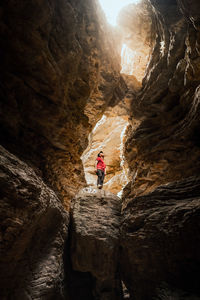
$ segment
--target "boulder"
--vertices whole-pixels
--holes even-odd
[[[12,300],[19,299],[23,300],[32,299],[64,299],[64,292],[63,288],[64,278],[64,269],[63,258],[64,244],[67,237],[67,233],[69,218],[60,201],[57,196],[28,165],[23,162],[0,146],[0,187],[1,191],[0,206],[0,237],[1,241],[0,256],[0,298],[4,300],[8,299]]]
[[[200,209],[200,177],[191,177],[184,180],[175,182],[158,187],[155,191],[147,195],[132,199],[124,209],[122,218],[121,237],[121,245],[122,249],[120,262],[122,278],[131,295],[132,299],[142,300],[151,299],[200,299],[200,289],[199,285],[200,269]]]
[[[71,258],[73,271],[77,271],[80,277],[80,272],[84,275],[81,280],[77,283],[79,287],[72,291],[73,296],[72,299],[80,299],[80,293],[86,292],[87,285],[85,286],[86,279],[90,276],[90,287],[93,299],[111,300],[122,299],[121,284],[119,276],[119,233],[120,221],[121,201],[117,196],[107,191],[94,189],[95,188],[86,188],[81,190],[74,200],[72,205],[71,218],[70,238],[71,240]]]

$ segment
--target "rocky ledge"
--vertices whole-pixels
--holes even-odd
[[[106,191],[89,188],[85,188],[77,195],[72,205],[71,220],[71,229],[70,233],[71,237],[71,251],[72,269],[77,272],[74,273],[76,286],[71,287],[71,299],[100,299],[109,300],[122,299],[121,286],[119,276],[119,231],[120,223],[121,201],[116,195]]]
[[[126,285],[131,295],[132,299],[140,300],[155,299],[171,299],[175,300],[184,299],[200,299],[200,288],[199,284],[200,272],[200,210],[200,177],[189,177],[191,178],[161,186],[151,193],[145,196],[138,197],[129,202],[123,213],[121,237],[122,254],[120,259],[122,278]]]
[[[55,193],[43,183],[43,182],[30,167],[0,146],[0,187],[1,191],[0,204],[0,221],[1,225],[0,232],[0,239],[1,243],[0,254],[0,298],[13,300],[18,299],[63,299],[63,285],[64,273],[62,260],[64,248],[64,242],[67,236],[68,213],[64,211],[63,207]]]

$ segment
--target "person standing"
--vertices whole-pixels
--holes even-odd
[[[104,178],[106,174],[106,165],[104,161],[104,156],[103,151],[100,151],[98,154],[97,158],[95,162],[95,166],[97,177],[98,175],[97,182],[97,186],[100,190],[103,186]]]

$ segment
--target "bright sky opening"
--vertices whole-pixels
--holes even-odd
[[[107,20],[111,25],[116,26],[117,24],[117,17],[121,9],[125,6],[132,3],[137,3],[141,1],[139,0],[99,0],[100,3],[106,15],[107,19]]]

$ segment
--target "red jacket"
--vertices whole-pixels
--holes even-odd
[[[101,169],[101,170],[105,171],[106,165],[102,159],[103,158],[97,157],[96,161],[97,160],[98,161],[97,165],[97,169]]]

